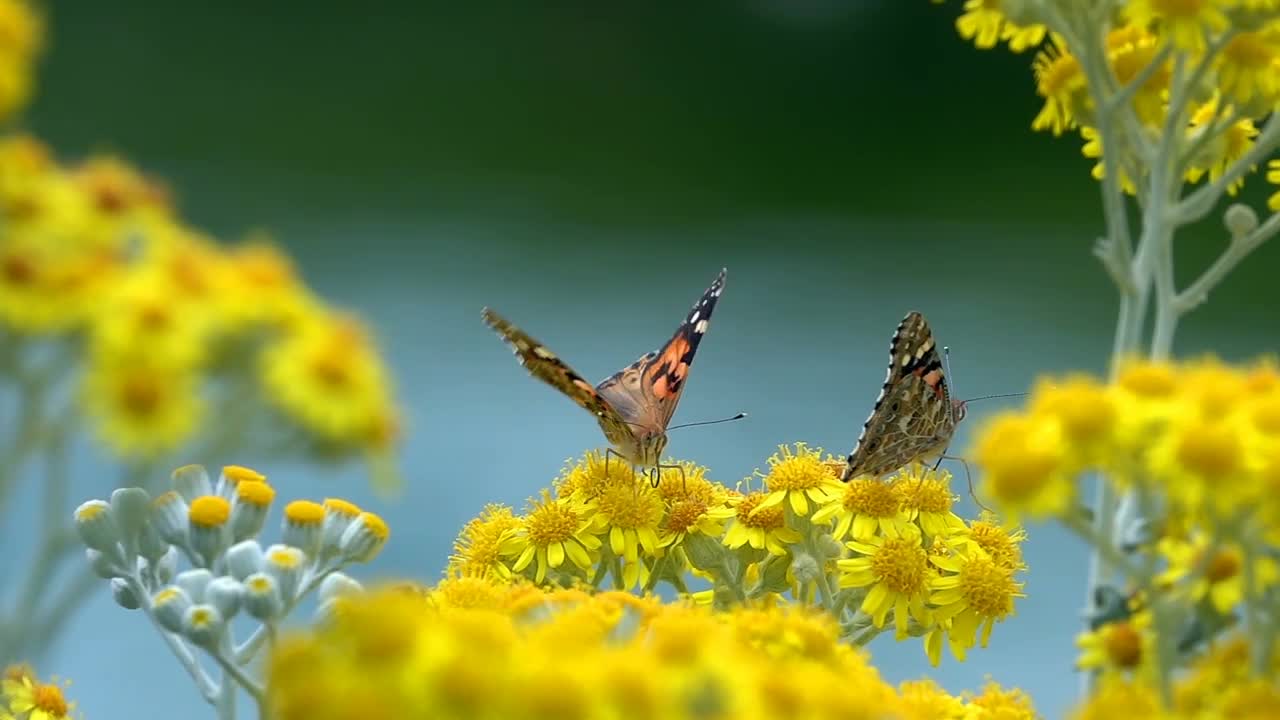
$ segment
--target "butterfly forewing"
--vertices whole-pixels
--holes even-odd
[[[727,270],[722,270],[696,303],[668,341],[658,350],[646,354],[627,367],[602,381],[596,388],[599,394],[608,400],[626,420],[651,433],[663,433],[670,421],[680,398],[698,347],[709,326],[709,321],[724,287]]]
[[[891,341],[889,366],[881,393],[863,428],[853,452],[848,456],[842,479],[846,481],[861,475],[881,477],[915,461],[943,452],[955,430],[955,420],[941,360],[930,328],[921,313],[911,312],[900,323]]]

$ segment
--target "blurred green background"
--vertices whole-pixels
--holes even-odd
[[[391,361],[409,415],[405,494],[390,503],[373,497],[356,468],[281,467],[259,458],[191,458],[214,466],[235,462],[265,470],[286,497],[344,494],[389,518],[393,541],[364,576],[439,577],[457,529],[487,501],[521,505],[572,456],[603,443],[591,417],[525,375],[479,319],[479,308],[491,304],[555,349],[589,378],[603,377],[663,341],[722,265],[729,268],[727,288],[676,422],[751,412],[740,424],[676,431],[669,451],[706,464],[729,485],[762,465],[777,443],[802,440],[847,453],[879,388],[891,332],[907,310],[923,310],[952,354],[954,391],[961,397],[1025,390],[1040,372],[1104,371],[1115,307],[1113,289],[1088,250],[1101,225],[1097,190],[1075,137],[1055,141],[1028,129],[1038,108],[1028,55],[976,51],[953,34],[958,6],[888,0],[756,0],[736,3],[382,2],[57,3],[51,7],[51,47],[40,72],[39,97],[22,122],[66,155],[115,150],[170,182],[188,219],[226,238],[260,227],[276,234],[320,293],[369,317]],[[1084,552],[1078,543],[1053,527],[1030,527],[1028,596],[983,651],[931,671],[919,642],[872,644],[876,664],[893,681],[931,673],[954,691],[994,679],[1029,690],[1046,716],[1061,716],[1075,690],[1072,642],[1083,597]],[[112,606],[105,587],[41,670],[75,678],[73,694],[90,719],[185,717],[200,701],[146,622]],[[1233,359],[1277,350],[1274,281],[1280,247],[1265,247],[1182,326],[1177,350],[1186,355],[1213,349]],[[1179,240],[1179,274],[1190,279],[1225,243],[1215,217]],[[80,460],[83,495],[103,495],[108,487],[87,452]],[[1009,400],[975,403],[955,448],[963,453],[972,428]],[[1260,207],[1265,190],[1257,181],[1245,197]]]

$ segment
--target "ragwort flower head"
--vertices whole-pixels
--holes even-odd
[[[747,545],[756,549],[767,549],[772,555],[781,556],[787,554],[786,545],[801,542],[802,537],[798,531],[787,526],[785,510],[783,506],[761,507],[768,497],[764,492],[756,491],[731,498],[729,502],[736,514],[723,538],[724,545],[734,550]]]
[[[831,489],[838,486],[823,459],[821,448],[811,449],[804,443],[796,443],[794,450],[788,446],[779,446],[779,451],[768,458],[769,470],[763,479],[769,496],[757,507],[757,512],[785,503],[797,517],[807,517],[811,511],[811,503],[820,503],[827,499]]]
[[[515,516],[510,508],[504,505],[490,504],[485,507],[481,514],[467,523],[454,542],[454,552],[449,561],[449,571],[458,575],[472,577],[509,579],[512,573],[504,558],[512,553],[515,535],[521,527],[521,520]]]
[[[594,507],[594,528],[608,539],[608,547],[613,556],[622,560],[622,577],[616,579],[624,589],[630,589],[649,580],[650,565],[645,561],[659,558],[663,553],[659,535],[664,514],[664,505],[656,490],[643,481],[629,487],[611,484],[591,503]]]
[[[918,531],[895,537],[871,537],[864,541],[850,541],[847,546],[861,557],[841,559],[837,563],[841,571],[840,587],[870,587],[861,605],[861,610],[871,617],[876,627],[883,627],[889,612],[893,610],[896,634],[899,640],[907,637],[909,622],[912,617],[924,627],[932,623],[925,604],[930,582],[929,557],[922,545],[922,535]]]
[[[1012,519],[1024,513],[1033,517],[1051,516],[1067,511],[1075,495],[1075,474],[1069,462],[1060,424],[1054,420],[1003,412],[991,420],[980,433],[973,455],[976,465],[984,470],[980,494],[990,498]]]
[[[540,500],[531,501],[529,511],[523,518],[523,524],[506,548],[516,557],[511,568],[515,573],[524,573],[527,568],[532,568],[532,579],[541,585],[547,578],[549,571],[558,570],[569,560],[568,573],[579,576],[593,565],[592,555],[602,546],[597,534],[599,527],[592,508],[570,499],[552,497],[545,489]]]
[[[902,512],[906,514],[906,519],[915,523],[923,531],[926,538],[951,535],[965,530],[965,522],[951,510],[957,498],[950,490],[951,473],[928,468],[919,462],[900,471],[892,483],[892,488],[900,500]]]
[[[932,578],[929,601],[933,607],[932,614],[939,626],[926,637],[926,650],[933,664],[939,664],[943,632],[958,660],[963,660],[966,651],[978,641],[977,632],[981,629],[981,646],[986,647],[994,625],[1014,613],[1014,600],[1022,596],[1023,584],[1016,579],[1014,570],[997,562],[981,549],[971,548],[946,555],[931,555],[929,560],[946,574]]]
[[[1206,35],[1219,33],[1228,27],[1229,21],[1226,12],[1233,0],[1131,0],[1124,5],[1125,16],[1137,26],[1151,29],[1166,43],[1172,43],[1177,49],[1195,54],[1204,51]]]
[[[879,534],[888,537],[897,537],[910,531],[911,513],[904,506],[902,494],[893,484],[876,479],[863,477],[836,486],[828,492],[824,504],[813,514],[812,522],[816,524],[835,523],[831,534],[838,541],[850,536],[856,539],[864,539]]]

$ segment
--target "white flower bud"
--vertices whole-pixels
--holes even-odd
[[[125,609],[130,610],[137,610],[140,606],[140,600],[130,587],[127,581],[122,578],[117,577],[112,579],[110,583],[113,600],[119,605]]]
[[[129,549],[136,549],[138,537],[148,520],[151,499],[148,493],[141,488],[120,488],[113,491],[110,502],[113,516],[121,535],[121,540]]]
[[[229,501],[233,501],[237,494],[236,489],[241,482],[266,482],[265,476],[250,468],[232,465],[223,467],[213,493]]]
[[[235,497],[232,502],[231,521],[233,543],[258,536],[264,526],[270,506],[274,498],[274,489],[264,482],[252,481],[243,481],[235,486]]]
[[[266,563],[266,572],[274,578],[279,590],[281,599],[287,603],[293,600],[298,589],[302,574],[307,562],[306,555],[299,549],[285,545],[277,544],[269,547],[265,553]]]
[[[158,582],[164,584],[168,583],[172,581],[177,570],[178,552],[176,548],[170,546],[166,552],[152,565]]]
[[[214,577],[208,569],[198,568],[181,572],[176,576],[175,584],[183,590],[193,603],[205,603],[207,589]]]
[[[152,612],[158,624],[167,631],[180,634],[183,630],[183,622],[186,612],[191,607],[192,602],[188,594],[180,587],[172,585],[162,589],[154,594],[152,598]]]
[[[152,504],[152,523],[160,536],[164,541],[174,545],[185,546],[188,540],[188,517],[189,509],[186,501],[177,491],[169,491],[157,497]]]
[[[791,568],[792,574],[796,581],[802,584],[812,583],[818,579],[821,570],[818,563],[815,558],[811,555],[802,551],[794,550]]]
[[[212,566],[230,544],[231,537],[230,520],[231,506],[227,500],[217,495],[209,495],[197,498],[191,502],[188,513],[188,533],[191,549],[206,566]]]
[[[190,502],[197,498],[213,494],[213,487],[206,470],[202,465],[192,464],[178,468],[172,472],[171,479],[174,488],[186,502]]]
[[[1224,223],[1232,238],[1242,237],[1249,234],[1259,226],[1259,219],[1256,212],[1250,206],[1239,203],[1234,203],[1226,209],[1224,216]]]
[[[342,537],[347,529],[361,513],[360,509],[355,505],[347,501],[336,498],[327,498],[324,502],[325,517],[322,523],[320,556],[325,559],[336,556],[341,552]]]
[[[321,537],[321,527],[325,517],[325,508],[318,503],[304,500],[299,500],[290,503],[285,507],[284,514],[282,539],[285,544],[299,549],[309,557],[315,557],[319,548]]]
[[[227,568],[233,578],[243,582],[248,576],[263,571],[265,567],[265,560],[263,551],[257,540],[245,540],[234,545],[228,550],[225,556]]]
[[[139,555],[153,563],[163,556],[173,546],[160,537],[159,530],[148,520],[142,527],[138,537],[137,548]]]
[[[210,583],[206,590],[207,601],[216,608],[224,619],[231,619],[240,609],[244,591],[243,586],[233,578],[224,576],[216,578]]]
[[[119,545],[120,534],[116,525],[110,505],[103,500],[92,500],[79,505],[74,514],[76,530],[85,546],[100,551],[122,566],[124,562],[123,552]]]
[[[274,578],[265,572],[260,572],[247,577],[244,583],[245,592],[243,600],[244,610],[251,616],[261,621],[270,622],[279,618],[285,609],[278,586]]]
[[[344,573],[334,572],[326,576],[319,586],[318,595],[319,600],[323,602],[340,597],[363,592],[363,586],[357,581]]]
[[[225,621],[215,606],[207,604],[196,604],[187,609],[183,619],[183,634],[194,644],[205,647],[211,647],[217,642]]]
[[[385,544],[389,536],[389,528],[381,518],[373,513],[364,512],[344,531],[340,545],[341,553],[344,560],[350,562],[367,562],[377,555]]]

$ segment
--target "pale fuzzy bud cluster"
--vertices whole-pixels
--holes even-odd
[[[338,498],[319,503],[299,499],[284,506],[281,543],[265,545],[259,540],[276,493],[261,473],[238,466],[226,466],[215,483],[202,466],[189,465],[172,472],[172,489],[152,499],[146,491],[136,487],[116,490],[109,501],[90,500],[75,510],[75,525],[94,573],[110,582],[113,599],[123,608],[146,611],[162,630],[227,661],[247,666],[264,637],[312,590],[320,589],[319,615],[327,615],[337,597],[363,590],[359,583],[340,571],[349,564],[367,562],[377,555],[389,536],[387,525],[377,516]],[[231,636],[230,622],[241,614],[262,623],[257,633],[237,647]],[[178,572],[179,556],[184,556],[191,568]]]

